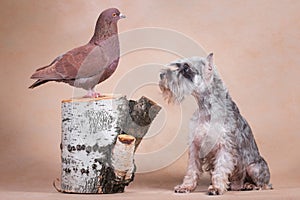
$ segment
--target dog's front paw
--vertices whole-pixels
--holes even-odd
[[[208,189],[208,193],[206,194],[211,195],[221,195],[225,192],[217,188],[212,185],[210,185]]]
[[[195,191],[196,186],[194,185],[180,184],[182,185],[178,185],[174,188],[174,192],[177,193],[189,193],[193,191],[194,189]]]

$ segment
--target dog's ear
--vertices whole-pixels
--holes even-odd
[[[207,62],[204,67],[204,70],[203,71],[205,80],[209,83],[212,79],[211,79],[213,76],[212,77],[213,73],[213,68],[214,64],[213,59],[213,53],[210,53],[207,57],[207,59],[206,57]]]
[[[211,53],[207,56],[206,60],[207,58],[208,64],[208,70],[213,70],[214,62],[213,53]]]

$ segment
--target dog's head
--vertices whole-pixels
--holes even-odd
[[[211,52],[206,58],[202,57],[194,57],[177,60],[169,64],[165,69],[161,70],[160,77],[159,86],[165,98],[168,102],[181,102],[186,95],[190,95],[194,93],[201,93],[206,91],[210,86],[213,79],[215,69],[213,61],[213,55]]]

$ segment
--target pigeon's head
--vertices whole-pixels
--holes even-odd
[[[106,22],[111,23],[117,23],[118,20],[127,17],[121,13],[117,8],[110,8],[105,10],[101,13],[100,18],[103,18]]]

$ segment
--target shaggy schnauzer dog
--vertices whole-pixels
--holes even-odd
[[[208,194],[213,195],[223,194],[227,190],[243,190],[266,189],[271,189],[271,185],[269,184],[270,174],[268,166],[266,162],[260,154],[250,127],[245,119],[241,115],[237,106],[231,98],[225,86],[219,76],[213,62],[213,54],[211,53],[206,58],[200,57],[185,58],[171,63],[168,68],[161,70],[159,86],[168,102],[181,102],[186,95],[193,95],[197,102],[198,108],[191,119],[190,123],[189,144],[189,162],[187,171],[182,184],[175,187],[175,192],[182,193],[191,192],[196,188],[198,179],[203,171],[208,171],[211,175],[211,184],[208,189]]]

